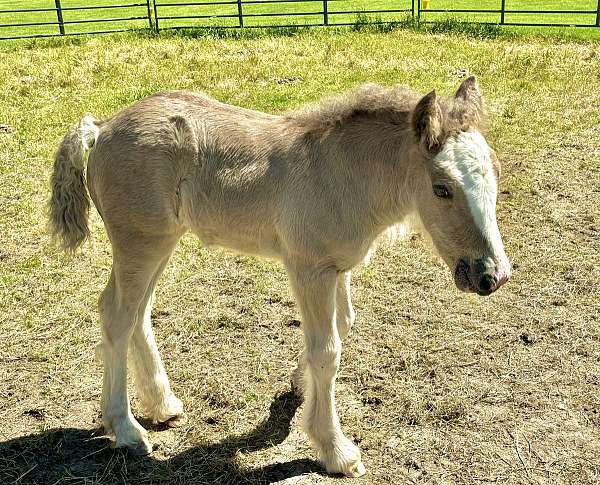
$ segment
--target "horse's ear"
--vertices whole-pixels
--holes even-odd
[[[471,76],[462,82],[455,95],[455,100],[458,101],[457,106],[459,109],[459,118],[463,125],[463,129],[467,129],[478,126],[484,115],[483,98],[481,93],[475,76]]]
[[[482,101],[482,96],[480,92],[476,77],[472,75],[463,81],[455,94],[455,98],[465,101],[481,103]]]
[[[437,98],[435,89],[423,97],[418,103],[414,111],[412,121],[413,129],[418,140],[428,151],[435,152],[439,149],[442,135],[442,111]]]

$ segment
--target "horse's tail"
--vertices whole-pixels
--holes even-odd
[[[88,220],[90,201],[85,182],[84,167],[86,154],[93,146],[97,138],[99,130],[96,120],[90,115],[86,115],[78,124],[71,128],[62,141],[55,155],[53,172],[51,178],[51,188],[52,192],[49,202],[49,230],[54,239],[59,241],[60,246],[66,251],[71,252],[76,250],[89,235]]]

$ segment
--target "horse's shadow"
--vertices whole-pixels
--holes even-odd
[[[179,483],[210,484],[270,483],[311,472],[322,472],[321,466],[313,460],[299,459],[248,470],[241,469],[236,463],[235,456],[240,451],[246,453],[260,450],[282,443],[289,434],[291,421],[301,401],[293,392],[286,392],[275,397],[271,404],[269,416],[252,431],[243,435],[231,436],[219,442],[195,447],[163,461],[148,457],[134,457],[123,451],[111,449],[106,439],[101,438],[101,430],[87,430],[71,428],[57,428],[38,434],[17,438],[0,443],[0,483],[44,483],[71,482],[132,483]]]

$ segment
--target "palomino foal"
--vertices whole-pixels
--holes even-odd
[[[102,122],[88,115],[64,137],[55,159],[50,206],[51,229],[67,250],[75,250],[89,234],[87,222],[89,204],[84,174],[85,155],[88,151],[87,189],[105,224],[112,245],[113,265],[110,280],[99,301],[102,335],[100,350],[104,364],[102,414],[106,432],[115,437],[116,445],[140,453],[152,452],[146,432],[131,413],[126,384],[128,348],[132,355],[137,388],[144,407],[154,421],[175,424],[184,418],[183,404],[172,391],[152,334],[150,319],[155,286],[180,236],[190,229],[205,243],[280,259],[286,268],[302,316],[305,346],[294,380],[305,391],[304,426],[328,472],[360,477],[365,471],[358,448],[342,433],[335,407],[334,384],[340,361],[341,343],[355,319],[350,299],[350,270],[365,258],[377,236],[391,226],[415,217],[452,272],[458,289],[488,296],[509,278],[510,270],[496,223],[495,209],[499,163],[477,128],[482,117],[482,99],[473,76],[464,81],[453,98],[439,98],[434,91],[421,98],[407,89],[367,85],[343,96],[280,117],[222,104],[198,92],[166,92],[147,97]]]

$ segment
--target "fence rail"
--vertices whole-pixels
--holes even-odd
[[[167,29],[198,28],[202,29],[353,25],[358,15],[367,16],[376,23],[390,23],[410,16],[422,22],[431,22],[448,15],[459,16],[470,15],[463,20],[471,22],[513,26],[600,27],[600,0],[570,0],[564,9],[534,9],[527,0],[488,0],[484,2],[488,8],[463,8],[467,1],[437,0],[226,0],[182,1],[150,0],[119,4],[116,0],[98,0],[97,5],[73,5],[74,0],[35,0],[28,3],[32,8],[23,8],[21,1],[0,1],[0,40],[26,38],[108,33],[142,29],[156,32]],[[89,25],[97,25],[99,29],[89,29]],[[458,8],[450,8],[454,2]],[[272,19],[280,19],[274,25]],[[280,22],[283,17],[289,20]]]

